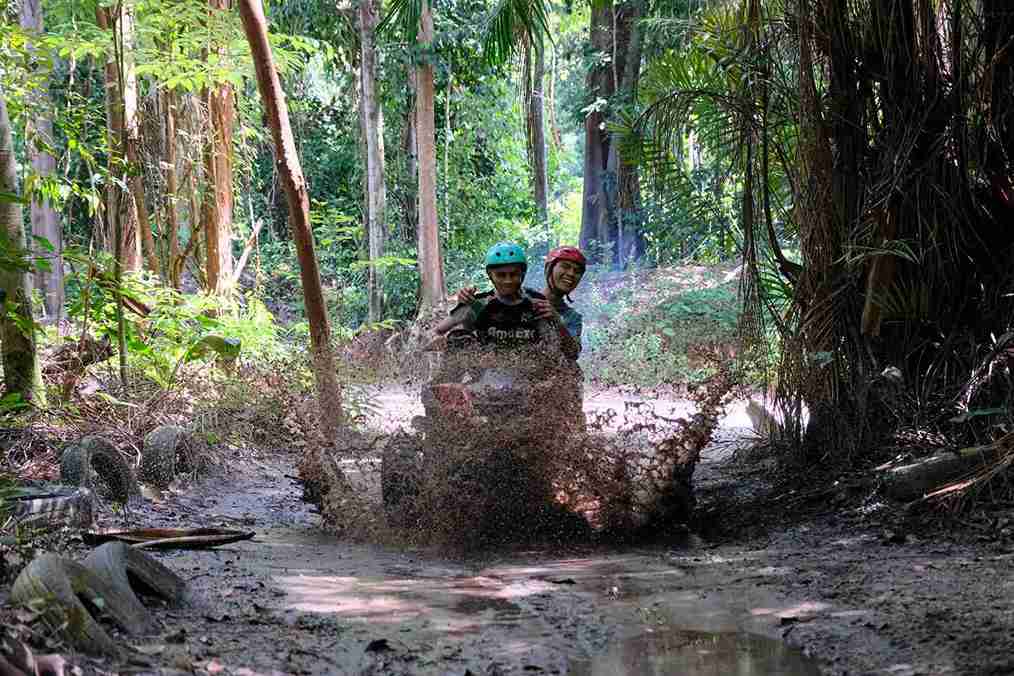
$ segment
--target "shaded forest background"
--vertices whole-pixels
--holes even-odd
[[[481,253],[496,240],[519,239],[535,256],[557,243],[580,244],[595,260],[589,283],[637,285],[642,272],[689,263],[742,263],[734,328],[747,372],[774,385],[784,440],[806,463],[855,462],[884,447],[919,453],[934,447],[1006,443],[1011,427],[1011,252],[1014,216],[1014,11],[1003,0],[639,0],[557,4],[526,0],[468,0],[341,3],[285,0],[266,5],[271,43],[311,200],[312,236],[336,348],[390,336],[463,285],[482,281]],[[229,0],[141,0],[112,3],[24,0],[5,5],[0,44],[0,157],[2,168],[5,405],[11,413],[74,401],[76,382],[43,381],[38,351],[94,338],[103,359],[118,360],[123,384],[131,370],[159,388],[172,389],[190,365],[224,356],[271,362],[311,333],[280,174],[237,9]],[[643,331],[655,334],[651,360],[675,360],[672,327],[662,310]],[[645,359],[625,341],[629,361]],[[600,347],[616,334],[588,338]]]

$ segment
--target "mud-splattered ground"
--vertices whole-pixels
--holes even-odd
[[[227,466],[193,487],[152,500],[134,517],[137,526],[221,526],[256,531],[255,539],[210,551],[160,553],[155,556],[188,580],[201,601],[191,607],[159,609],[164,629],[160,635],[129,639],[140,650],[129,665],[105,665],[120,672],[204,673],[463,674],[1014,674],[1014,549],[1009,540],[958,544],[944,537],[916,539],[890,527],[875,504],[836,503],[832,494],[823,505],[778,510],[783,523],[766,523],[762,515],[736,514],[735,528],[703,523],[703,535],[648,548],[581,547],[504,551],[476,560],[449,559],[432,552],[341,542],[321,531],[291,478],[295,456],[264,452],[228,458]],[[734,410],[698,471],[704,515],[729,514],[729,504],[754,505],[753,496],[766,490],[767,463],[734,457],[744,419]],[[387,392],[388,419],[409,414],[401,392]]]

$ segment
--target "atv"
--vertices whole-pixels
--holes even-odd
[[[403,528],[416,527],[426,509],[454,509],[457,496],[469,495],[469,505],[456,505],[460,509],[474,509],[478,503],[487,506],[474,516],[484,526],[500,530],[523,519],[516,508],[552,504],[553,488],[545,468],[555,445],[583,424],[579,370],[553,355],[559,348],[550,330],[542,335],[550,337],[530,349],[498,350],[480,345],[473,335],[460,331],[449,334],[440,369],[420,393],[425,414],[412,419],[415,434],[404,433],[394,436],[384,449],[381,467],[381,490],[388,523]],[[427,487],[441,486],[440,495],[425,494]]]

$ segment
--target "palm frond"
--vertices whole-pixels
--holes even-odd
[[[392,0],[389,5],[388,11],[377,27],[377,34],[382,35],[396,27],[400,30],[403,39],[413,44],[417,38],[422,12],[422,0]]]
[[[512,60],[523,44],[540,45],[542,36],[549,36],[548,9],[545,0],[499,0],[486,20],[482,33],[481,42],[484,56],[489,65],[501,65]]]

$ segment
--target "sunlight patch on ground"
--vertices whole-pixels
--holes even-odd
[[[802,602],[794,605],[781,608],[755,608],[750,611],[752,616],[764,616],[768,615],[780,618],[798,618],[816,614],[830,608],[832,605],[821,602]]]
[[[286,595],[289,608],[305,612],[332,613],[394,624],[410,617],[431,616],[442,630],[460,630],[465,622],[454,617],[458,615],[472,617],[477,610],[495,608],[496,604],[483,603],[478,600],[498,599],[504,601],[546,592],[553,589],[553,585],[539,580],[517,580],[506,584],[489,577],[443,578],[434,577],[386,578],[345,576],[280,576],[275,579]],[[464,607],[465,613],[455,612]]]

